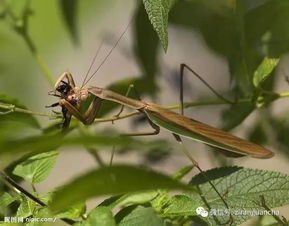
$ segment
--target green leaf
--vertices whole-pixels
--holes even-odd
[[[134,207],[128,207],[119,212],[116,216],[117,225],[120,226],[133,226],[137,225],[146,226],[163,226],[165,225],[162,219],[160,218],[152,207],[147,207],[137,206],[136,208]]]
[[[55,217],[60,218],[65,218],[72,219],[80,217],[84,214],[85,214],[86,209],[86,205],[83,203],[79,203],[81,204],[77,204],[70,207],[66,210],[57,214]]]
[[[60,0],[59,2],[62,14],[62,15],[70,33],[73,40],[76,44],[79,40],[78,39],[77,27],[76,24],[77,14],[77,10],[78,0]]]
[[[77,135],[65,137],[61,134],[53,135],[47,135],[33,136],[25,138],[19,139],[10,139],[0,140],[0,154],[10,154],[18,152],[24,152],[31,151],[29,152],[39,153],[46,152],[57,149],[61,146],[83,146],[83,144],[88,145],[94,145],[97,147],[111,147],[116,144],[120,148],[136,148],[139,150],[144,150],[150,148],[155,148],[163,146],[167,144],[166,142],[156,141],[151,141],[147,142],[129,137],[120,137],[117,133],[110,131],[101,131],[95,135]]]
[[[264,4],[261,4],[257,7],[249,12],[246,17],[247,33],[249,36],[251,44],[255,43],[255,48],[261,48],[268,56],[273,57],[279,57],[283,54],[288,52],[289,44],[288,46],[289,33],[286,27],[288,27],[289,13],[289,2],[285,1],[275,1],[269,0],[264,2]]]
[[[269,208],[273,208],[289,204],[289,175],[277,172],[239,167],[223,167],[210,170],[205,172],[207,179],[208,177],[226,201],[232,211],[236,211],[245,210],[249,211],[248,214],[241,214],[233,215],[234,225],[238,225],[241,224],[251,217],[250,212],[257,211],[261,211],[265,210],[261,201],[261,196],[265,198],[265,203]],[[209,211],[209,216],[205,219],[215,224],[219,225],[228,221],[230,216],[226,213],[227,209],[220,198],[212,188],[203,175],[199,174],[197,176],[193,177],[190,183],[192,185],[198,185],[202,193],[202,197],[199,197],[199,201],[203,202],[202,207]],[[215,212],[216,216],[220,223],[216,223],[213,215]],[[208,204],[210,207],[210,211],[207,207]],[[197,198],[194,194],[193,199]],[[203,200],[204,197],[205,203]]]
[[[257,143],[261,145],[266,143],[268,139],[268,136],[266,132],[264,124],[264,120],[260,120],[255,123],[255,124],[251,129],[248,136],[251,141],[255,143]],[[270,123],[269,121],[268,123]]]
[[[276,221],[276,220],[273,216],[269,215],[265,215],[264,217],[263,215],[261,219],[260,217],[258,222],[260,226],[280,226],[280,223]]]
[[[59,153],[55,151],[51,151],[53,152],[42,153],[42,154],[35,155],[29,158],[23,162],[17,165],[13,171],[13,175],[14,174],[21,177],[30,182],[33,184],[39,183],[46,179],[53,167],[56,161],[57,157]]]
[[[287,136],[287,135],[289,131],[289,126],[288,111],[286,111],[285,110],[284,115],[279,116],[279,118],[275,118],[269,117],[268,123],[272,129],[273,133],[275,136],[274,137],[276,140],[277,141],[275,145],[276,145],[276,150],[279,150],[284,152],[289,158],[289,152],[288,148],[289,144],[289,140]]]
[[[216,1],[205,0],[201,1],[178,1],[173,9],[170,13],[170,23],[184,27],[189,31],[199,32],[210,49],[225,57],[228,60],[229,70],[231,74],[237,81],[236,85],[247,93],[253,89],[253,75],[260,62],[266,56],[278,58],[283,53],[287,53],[289,48],[288,41],[289,33],[286,27],[288,27],[289,15],[288,11],[289,5],[288,1],[259,1],[254,5],[253,1]],[[234,50],[239,49],[239,51]]]
[[[86,174],[75,179],[71,182],[65,185],[58,190],[53,197],[51,205],[51,210],[58,211],[68,206],[82,201],[92,197],[103,196],[101,195],[121,194],[131,192],[136,192],[154,189],[176,189],[189,190],[189,187],[167,176],[147,169],[124,165],[115,165],[117,166],[105,167],[86,173]]]
[[[2,191],[0,191],[0,213],[6,212],[5,211],[6,209],[8,205],[9,205],[16,200],[17,200],[16,198],[11,196],[9,193]]]
[[[235,9],[234,7],[228,7],[229,4],[227,4],[223,1],[216,1],[205,0],[201,1],[178,1],[173,8],[170,13],[170,20],[169,22],[176,26],[183,27],[190,31],[199,32],[202,36],[208,47],[219,54],[228,57],[236,55],[234,47],[238,44],[235,39],[236,32],[236,28],[234,19]]]
[[[169,196],[169,192],[168,191],[163,189],[164,190],[158,190],[158,196],[151,201],[151,204],[157,212],[161,212],[162,211],[164,206],[165,206],[170,198]]]
[[[167,204],[166,207],[163,212],[164,216],[171,216],[169,217],[178,216],[190,216],[197,215],[196,210],[196,209],[202,205],[202,203],[198,201],[196,201],[189,197],[185,195],[176,195],[171,198]]]
[[[81,223],[75,225],[84,226],[100,225],[103,226],[114,226],[116,225],[115,220],[111,211],[110,208],[106,207],[97,207],[91,211],[88,216],[86,220],[81,222]]]
[[[122,206],[123,207],[131,205],[142,204],[148,203],[149,202],[155,198],[159,193],[158,191],[146,191],[142,192],[138,192],[126,194],[122,196],[108,206],[111,208],[114,208],[118,206]]]
[[[158,70],[158,62],[157,58],[158,54],[158,47],[159,43],[157,35],[154,31],[147,16],[144,6],[140,4],[136,12],[135,18],[134,29],[134,52],[139,64],[142,71],[144,75],[143,76],[147,81],[141,84],[151,84],[155,89],[155,76]],[[137,88],[142,86],[136,86]]]
[[[191,171],[194,167],[193,165],[189,165],[184,167],[183,167],[173,174],[173,178],[179,180],[181,179]]]
[[[46,207],[41,207],[34,210],[33,218],[44,219],[44,217],[47,221],[47,223],[45,223],[37,221],[32,221],[26,224],[28,226],[34,226],[51,225],[57,225],[59,224],[55,223],[57,219],[57,218],[54,217],[50,210]]]
[[[23,195],[21,195],[21,202],[19,207],[18,207],[16,216],[23,217],[25,218],[26,217],[33,215],[35,209],[37,204],[32,200]]]
[[[278,58],[269,58],[265,57],[255,72],[254,71],[253,83],[255,87],[260,87],[260,86],[268,77],[271,73],[276,67],[278,64],[280,59]]]
[[[57,213],[58,214],[53,217],[60,218],[64,218],[73,219],[81,217],[86,211],[86,207],[85,203],[80,203],[78,204],[69,206],[67,209],[61,212]],[[42,201],[45,203],[50,203],[52,197],[54,193],[52,192],[48,192],[40,197],[41,201]],[[48,209],[47,207],[44,208]],[[53,215],[51,214],[50,214],[51,216]]]
[[[167,51],[168,43],[168,34],[167,30],[168,24],[168,14],[172,3],[168,0],[143,0],[144,5],[150,21],[158,35],[163,47],[165,51]]]
[[[24,109],[26,109],[27,108],[23,105],[17,100],[13,98],[7,96],[3,94],[0,94],[0,124],[14,123],[21,123],[25,126],[29,126],[33,128],[39,129],[40,127],[39,123],[38,122],[35,118],[34,116],[27,114],[17,112],[13,112],[14,108],[16,107]],[[0,125],[0,131],[1,129],[2,125],[1,127]],[[6,111],[6,114],[2,114],[5,113]]]
[[[239,125],[253,112],[255,108],[255,104],[250,102],[246,102],[248,103],[236,103],[230,106],[230,108],[226,110],[222,113],[223,123],[222,129],[226,131],[228,131],[234,128]]]

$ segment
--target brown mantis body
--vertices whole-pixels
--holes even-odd
[[[112,101],[144,113],[148,118],[151,125],[156,131],[150,133],[130,134],[131,135],[154,135],[159,133],[160,127],[167,129],[173,134],[175,138],[182,146],[182,150],[209,183],[225,205],[228,210],[230,208],[226,201],[215,186],[200,167],[189,152],[182,143],[181,135],[217,148],[223,153],[232,157],[237,157],[247,155],[257,158],[270,158],[274,156],[274,153],[263,147],[243,139],[239,138],[221,130],[189,118],[183,115],[183,108],[180,114],[169,110],[155,104],[133,99],[119,94],[109,90],[92,86],[88,87],[76,87],[71,73],[65,72],[60,76],[55,85],[53,92],[54,96],[60,97],[59,102],[51,105],[51,107],[57,106],[61,106],[64,118],[63,127],[68,127],[71,117],[74,116],[84,124],[89,125],[93,123],[100,108],[102,100],[107,100]],[[92,101],[84,113],[81,112],[81,105],[90,97],[92,97]],[[181,65],[181,80],[183,77],[183,70],[185,66],[194,73],[187,65]],[[234,222],[231,213],[228,222]],[[182,103],[183,96],[181,92],[180,98]],[[211,86],[207,86],[212,90]],[[122,112],[122,108],[118,115]],[[183,107],[183,103],[180,104]]]
[[[181,114],[176,113],[153,103],[149,103],[141,100],[137,100],[127,97],[132,86],[129,87],[126,97],[109,90],[93,86],[83,87],[96,73],[114,49],[126,31],[127,27],[101,63],[95,72],[86,80],[92,66],[98,53],[99,48],[91,64],[81,87],[76,87],[72,75],[68,72],[64,72],[57,81],[52,92],[52,95],[59,97],[59,101],[49,107],[61,106],[64,119],[63,125],[63,129],[68,128],[72,115],[86,125],[92,124],[97,116],[102,100],[109,100],[123,105],[117,116],[122,112],[124,106],[134,109],[146,115],[150,124],[155,130],[149,133],[128,134],[133,136],[140,135],[155,135],[159,133],[160,127],[164,128],[172,133],[175,138],[182,146],[182,150],[212,187],[224,204],[227,209],[230,208],[226,201],[222,196],[218,190],[185,147],[182,142],[181,136],[187,137],[214,147],[218,150],[227,155],[233,157],[248,155],[257,158],[270,158],[274,156],[274,153],[263,147],[232,135],[221,130],[208,125],[189,118],[183,115],[183,76],[184,68],[186,68],[199,78],[207,87],[221,99],[226,100],[220,95],[195,72],[185,64],[181,64],[180,70],[181,86],[180,98],[181,102]],[[85,112],[82,112],[82,104],[92,97],[91,102]],[[231,214],[228,220],[229,225],[233,222],[233,218]]]
[[[221,130],[195,120],[189,118],[155,104],[133,99],[105,89],[92,86],[91,87],[83,88],[76,87],[71,73],[65,72],[60,77],[56,83],[54,89],[54,95],[61,97],[58,103],[50,106],[54,106],[61,105],[64,118],[64,126],[68,126],[70,119],[72,115],[86,125],[92,124],[96,117],[101,104],[101,100],[109,100],[139,111],[146,114],[152,123],[153,127],[155,130],[152,134],[157,134],[159,131],[159,126],[167,129],[176,135],[184,136],[218,148],[226,152],[232,152],[241,155],[249,155],[256,158],[271,158],[274,154],[274,153],[263,147],[243,139],[239,138]],[[85,113],[80,112],[81,105],[91,95],[94,97]],[[67,82],[64,81],[65,78]]]

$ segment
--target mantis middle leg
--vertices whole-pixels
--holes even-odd
[[[155,131],[149,132],[131,133],[122,134],[122,136],[140,136],[155,135],[159,134],[160,129],[159,126],[155,125],[147,116],[147,119],[150,125],[154,130]],[[141,100],[140,96],[135,87],[133,84],[130,84],[127,90],[125,95],[126,97],[129,96],[130,92],[133,90],[139,101],[140,100]],[[124,109],[124,105],[121,105],[120,111],[115,115],[115,117],[119,117],[121,113],[122,113]]]

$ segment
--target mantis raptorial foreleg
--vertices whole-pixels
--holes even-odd
[[[85,113],[81,113],[79,109],[74,106],[66,100],[64,99],[61,100],[61,105],[64,105],[67,110],[74,116],[83,123],[83,124],[88,125],[92,124],[100,108],[102,100],[96,97],[93,98],[95,99],[93,99]]]
[[[89,106],[87,110],[84,114],[84,118],[85,118],[87,124],[91,124],[93,123],[95,118],[96,118],[97,114],[98,113],[101,106],[102,100],[102,99],[96,97],[96,99],[95,97]]]
[[[61,99],[59,103],[52,104],[52,105],[48,107],[54,107],[60,105],[65,107],[66,108],[62,108],[67,112],[63,112],[64,118],[68,112],[70,114],[66,117],[69,118],[70,115],[72,115],[76,117],[76,118],[86,125],[92,124],[100,108],[102,100],[98,97],[94,97],[87,110],[83,113],[80,112],[80,107],[78,103],[77,102],[75,106],[65,99]],[[61,83],[63,83],[67,85],[72,89],[76,88],[75,87],[75,83],[73,78],[70,72],[64,72],[60,77],[55,84],[54,90],[57,90]],[[66,119],[65,119],[63,124],[67,124],[66,121],[71,121]],[[64,128],[67,125],[63,125]],[[64,81],[66,78],[67,82]]]
[[[61,82],[64,82],[65,77],[67,80],[69,85],[73,88],[75,87],[75,83],[71,73],[69,72],[64,72],[58,79],[55,84],[54,89],[54,90],[58,87]]]

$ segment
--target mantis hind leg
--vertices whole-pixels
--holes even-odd
[[[180,98],[179,96],[181,109],[181,114],[184,115],[184,109],[183,92],[183,83],[184,73],[184,69],[186,69],[192,73],[194,75],[206,86],[219,98],[227,103],[233,104],[233,102],[227,99],[220,94],[208,83],[196,72],[191,68],[187,65],[183,63],[181,64],[180,65]]]
[[[184,71],[185,67],[188,70],[193,74],[203,83],[219,98],[223,100],[228,103],[232,104],[233,103],[225,98],[220,94],[210,85],[197,73],[195,71],[185,64],[180,64],[180,97],[179,95],[181,110],[181,114],[184,115],[183,86]],[[193,157],[189,151],[185,146],[180,136],[176,134],[172,133],[172,134],[176,140],[181,146],[181,148],[184,154],[189,158],[193,165],[194,166],[198,169],[200,173],[209,183],[213,189],[220,198],[224,204],[227,209],[230,209],[229,206],[220,193],[216,187],[211,181],[206,174],[199,165],[198,163]],[[228,213],[230,214],[230,218],[227,223],[228,223],[230,226],[233,221],[232,213]],[[215,220],[218,222],[218,219]]]
[[[176,140],[181,146],[181,148],[184,154],[189,158],[193,165],[193,166],[197,168],[202,176],[206,179],[216,193],[220,198],[227,209],[228,211],[230,208],[228,204],[216,187],[214,184],[202,169],[199,165],[197,161],[193,158],[189,151],[185,146],[180,136],[176,134],[172,133],[172,134]],[[226,224],[231,225],[233,221],[233,219],[232,215],[229,211],[229,217],[228,222],[226,222],[221,224],[215,216],[216,223],[217,222],[221,225],[228,225]],[[208,206],[209,209],[212,209],[210,208],[212,207]]]

